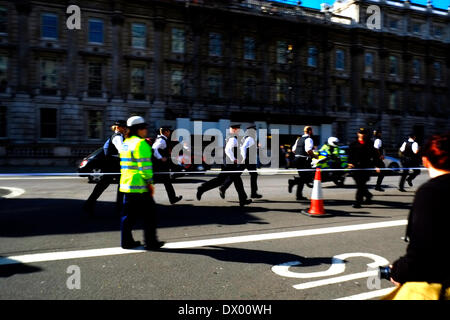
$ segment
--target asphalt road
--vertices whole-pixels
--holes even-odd
[[[265,196],[244,208],[240,208],[234,187],[229,188],[225,201],[220,198],[217,189],[205,193],[200,202],[194,198],[199,183],[211,178],[204,176],[182,177],[174,185],[177,193],[183,195],[183,200],[176,205],[170,206],[163,185],[157,185],[155,196],[158,206],[158,235],[166,244],[162,251],[120,250],[120,218],[114,211],[116,186],[110,186],[100,198],[93,218],[86,217],[80,208],[94,187],[85,178],[67,177],[0,177],[0,246],[0,299],[79,299],[242,300],[300,300],[377,299],[393,286],[389,281],[378,279],[371,267],[391,261],[404,254],[407,244],[400,239],[405,234],[406,221],[416,188],[428,179],[427,173],[423,171],[406,193],[397,191],[399,176],[386,177],[384,181],[385,193],[372,190],[374,202],[357,210],[351,206],[355,193],[353,180],[348,178],[344,187],[338,188],[328,182],[322,184],[326,217],[310,217],[300,213],[301,209],[309,209],[310,201],[295,201],[295,195],[287,192],[287,179],[292,175],[259,175],[259,192]],[[142,232],[138,226],[134,232],[135,240],[142,240]],[[244,185],[249,191],[249,177],[244,175]],[[309,197],[311,189],[305,187],[304,194]],[[375,181],[372,177],[371,188]]]

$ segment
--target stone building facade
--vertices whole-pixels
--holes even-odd
[[[318,145],[334,134],[344,142],[352,141],[358,127],[381,128],[388,151],[394,152],[407,134],[414,131],[421,139],[433,133],[450,130],[450,11],[398,1],[342,0],[318,10],[266,1],[172,0],[104,0],[0,1],[0,164],[31,165],[74,164],[89,152],[101,146],[110,133],[109,127],[113,121],[137,114],[146,118],[153,130],[163,125],[192,130],[196,121],[202,121],[203,130],[216,127],[224,132],[230,121],[255,122],[259,128],[280,129],[282,143],[291,143],[306,124],[313,125]],[[66,10],[71,4],[81,8],[81,28],[70,30],[66,24],[72,13]],[[373,28],[373,19],[380,22],[379,28]],[[370,5],[380,9],[378,14]]]

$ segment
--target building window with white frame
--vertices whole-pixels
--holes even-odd
[[[58,62],[53,59],[41,59],[40,64],[40,77],[41,93],[46,94],[55,94],[58,86],[59,68]]]
[[[42,14],[41,15],[41,36],[43,39],[54,40],[58,39],[58,17],[56,14],[50,13],[44,13]]]
[[[89,43],[99,44],[103,44],[104,42],[104,24],[103,20],[94,18],[92,18],[88,20],[88,39]]]
[[[133,66],[131,69],[130,90],[130,91],[134,98],[138,98],[142,99],[145,92],[145,67],[141,66]]]
[[[183,29],[177,28],[172,28],[171,41],[171,49],[172,53],[180,54],[184,54],[185,52],[185,43],[186,41],[185,36],[185,32]]]
[[[103,124],[103,112],[98,110],[88,110],[87,113],[87,138],[89,139],[93,139],[97,140],[102,138]]]
[[[316,47],[312,46],[310,46],[309,48],[308,46],[308,51],[307,66],[316,68],[318,64],[318,52]]]
[[[94,97],[99,97],[102,95],[103,85],[103,66],[101,62],[89,62],[88,67],[88,95]]]
[[[146,48],[147,36],[147,34],[146,25],[142,23],[132,23],[131,26],[131,35],[132,33],[131,43],[133,48]]]
[[[215,57],[221,57],[222,55],[223,48],[221,47],[223,46],[222,35],[219,33],[214,32],[210,32],[209,35],[209,55]]]
[[[341,49],[337,49],[335,52],[335,69],[341,71],[345,70],[345,51]]]
[[[176,96],[183,96],[184,94],[184,75],[182,70],[172,70],[171,74],[170,83],[171,95]]]
[[[255,60],[256,56],[255,49],[255,38],[251,37],[244,37],[244,59],[249,60]]]

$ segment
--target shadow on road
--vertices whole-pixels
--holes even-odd
[[[10,277],[16,274],[24,274],[38,272],[42,271],[42,269],[37,267],[20,263],[16,263],[10,264],[0,265],[0,278],[3,278]],[[5,257],[0,256],[0,260]]]

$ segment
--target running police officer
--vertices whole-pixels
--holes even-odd
[[[314,143],[312,138],[313,132],[312,126],[304,126],[304,135],[297,139],[292,149],[295,154],[294,164],[297,169],[311,169],[311,164],[312,158],[318,159],[318,156],[313,153]],[[288,180],[288,190],[291,194],[293,186],[298,185],[297,189],[296,198],[298,200],[303,200],[308,199],[302,195],[304,184],[310,182],[313,176],[313,172],[305,171],[298,171],[299,176]]]
[[[353,205],[353,208],[361,208],[361,204],[364,202],[368,204],[370,203],[373,196],[368,190],[367,183],[370,179],[371,173],[369,168],[375,168],[378,174],[379,168],[375,167],[379,160],[378,154],[368,136],[368,130],[364,128],[360,128],[357,134],[358,139],[349,145],[348,163],[349,162],[348,168],[357,170],[352,172],[353,179],[355,180],[357,188],[356,197],[355,195],[356,201]]]
[[[156,206],[153,196],[154,192],[152,163],[151,159],[152,155],[151,148],[145,139],[147,135],[147,125],[142,117],[138,116],[133,116],[126,121],[129,128],[128,138],[124,141],[120,155],[121,174],[120,185],[120,191],[125,193],[124,198],[123,213],[121,221],[121,247],[127,249],[134,248],[141,245],[139,241],[134,241],[132,233],[132,229],[138,217],[143,219],[144,241],[144,248],[147,250],[156,250],[163,246],[164,242],[158,241],[156,229],[157,224],[156,217]]]
[[[257,183],[258,174],[257,171],[257,155],[256,132],[256,125],[250,125],[247,129],[248,136],[243,137],[243,142],[239,149],[242,157],[242,170],[247,169],[250,175],[251,189],[251,198],[259,199],[263,196],[257,193],[258,188]],[[225,193],[228,188],[233,182],[229,176],[225,182],[219,189],[221,198],[225,198]]]
[[[197,198],[200,202],[202,193],[220,186],[228,179],[229,177],[234,184],[239,197],[240,206],[248,205],[253,201],[247,198],[241,177],[242,172],[236,172],[240,170],[238,162],[238,141],[237,136],[240,129],[240,124],[235,124],[230,126],[229,130],[230,134],[226,141],[225,152],[225,163],[222,167],[222,172],[220,173],[214,178],[200,185],[197,190]]]
[[[406,180],[411,188],[413,185],[412,181],[420,174],[420,169],[413,169],[413,171],[410,175],[408,168],[413,167],[417,167],[421,164],[421,160],[419,154],[419,148],[418,143],[414,140],[416,140],[416,136],[414,134],[410,134],[407,141],[404,142],[400,148],[402,166],[405,168],[402,173],[399,185],[399,191],[406,192],[404,184]]]
[[[160,182],[164,184],[170,203],[174,204],[182,199],[182,196],[176,196],[174,188],[171,182],[170,175],[169,171],[170,171],[171,158],[170,153],[168,146],[168,140],[171,133],[170,128],[166,127],[162,127],[159,131],[160,132],[152,146],[153,156],[153,161],[154,171],[156,174],[154,180],[156,184]]]
[[[382,131],[379,129],[373,131],[374,143],[374,145],[373,145],[376,150],[378,154],[378,158],[377,167],[380,168],[385,168],[384,159],[384,149],[383,144],[381,139],[382,137]],[[384,172],[385,171],[381,170],[378,174],[375,190],[382,192],[385,190],[381,187],[384,176]]]
[[[103,147],[103,149],[105,156],[105,166],[103,169],[106,174],[102,176],[101,180],[98,181],[91,194],[83,206],[83,210],[90,215],[93,215],[95,206],[97,200],[109,185],[113,183],[115,179],[119,179],[120,175],[120,163],[119,154],[124,138],[124,134],[126,133],[127,129],[126,121],[122,120],[116,120],[111,128],[114,133],[108,138]],[[123,195],[120,191],[118,186],[116,200],[116,209],[119,214],[121,212],[123,200]],[[112,173],[119,173],[116,175],[110,174]]]

